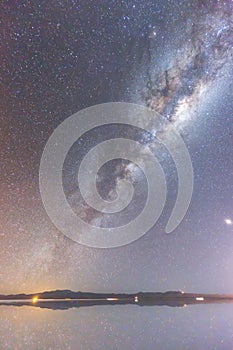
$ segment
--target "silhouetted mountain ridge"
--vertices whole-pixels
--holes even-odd
[[[186,293],[179,291],[155,292],[139,292],[134,294],[114,293],[99,293],[83,292],[79,291],[75,292],[70,290],[64,289],[66,290],[58,290],[41,292],[32,294],[0,295],[0,305],[23,306],[31,306],[56,310],[64,310],[72,308],[77,308],[86,306],[109,305],[123,305],[134,304],[140,306],[159,306],[182,307],[189,305],[199,304],[233,303],[233,295],[206,294]]]

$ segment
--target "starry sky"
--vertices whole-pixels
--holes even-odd
[[[123,292],[181,290],[188,292],[233,293],[232,267],[233,263],[233,194],[232,179],[233,171],[232,148],[233,140],[232,103],[233,1],[202,0],[128,1],[97,0],[30,1],[2,1],[1,6],[1,65],[0,69],[1,97],[0,152],[1,156],[0,237],[1,244],[0,263],[2,267],[0,274],[1,293],[31,293],[44,290],[65,289],[99,292]],[[119,101],[131,102],[144,105],[161,114],[166,122],[161,127],[165,138],[170,124],[181,134],[190,152],[194,171],[194,189],[192,201],[184,220],[171,235],[164,234],[164,228],[175,201],[177,186],[177,175],[170,156],[162,150],[155,150],[165,172],[168,185],[168,200],[159,221],[147,234],[137,241],[124,247],[102,250],[83,246],[67,238],[54,227],[43,207],[39,189],[39,166],[42,153],[49,136],[60,123],[75,112],[95,104]],[[127,307],[98,307],[63,312],[1,308],[0,349],[72,349],[102,349],[218,349],[231,350],[233,338],[233,309],[224,305],[211,306],[207,305],[175,310]],[[92,131],[71,148],[64,166],[64,189],[70,203],[81,217],[90,222],[97,222],[103,226],[125,220],[125,216],[113,218],[98,215],[84,204],[74,185],[74,179],[80,160],[92,146],[114,135],[135,138],[153,149],[153,141],[148,135],[128,127],[109,126]],[[139,193],[135,198],[129,214],[136,215],[145,199],[145,179],[139,174],[135,179],[130,163],[114,160],[100,171],[99,192],[107,198],[112,195],[116,179],[130,177]]]

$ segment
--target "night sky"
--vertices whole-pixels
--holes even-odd
[[[1,6],[1,66],[0,71],[1,93],[1,132],[0,143],[1,165],[0,232],[1,250],[0,293],[30,293],[47,290],[64,289],[99,292],[124,292],[182,290],[189,292],[218,293],[233,293],[232,267],[233,263],[233,162],[232,158],[233,140],[232,60],[233,48],[233,1],[194,1],[156,0],[134,1],[89,0],[37,1],[2,1]],[[84,246],[72,241],[57,230],[47,215],[42,203],[39,188],[39,167],[43,150],[50,135],[59,124],[75,112],[96,104],[119,101],[132,102],[146,106],[160,113],[166,122],[161,127],[164,138],[169,132],[169,123],[181,134],[189,150],[194,170],[194,189],[191,204],[183,221],[171,235],[164,234],[164,230],[177,194],[177,175],[170,156],[162,150],[155,150],[165,172],[168,185],[167,203],[159,220],[149,232],[134,243],[114,249],[97,249]],[[233,310],[231,306],[209,305],[181,309],[120,307],[95,307],[83,310],[53,311],[1,307],[0,349],[6,349],[85,349],[162,349],[212,349],[231,350],[233,341]],[[146,195],[145,179],[126,161],[114,161],[101,169],[98,187],[103,197],[110,198],[117,178],[130,178],[139,192],[126,216],[111,217],[99,215],[84,204],[74,184],[80,158],[97,143],[115,136],[133,137],[152,149],[154,145],[149,135],[127,127],[113,125],[93,130],[71,148],[64,166],[64,189],[71,206],[85,220],[103,225],[116,225],[139,211]]]

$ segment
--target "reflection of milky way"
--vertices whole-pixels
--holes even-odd
[[[202,93],[208,93],[212,86],[216,85],[218,77],[220,76],[232,55],[233,35],[233,18],[231,6],[227,4],[225,9],[222,7],[216,7],[210,11],[203,11],[199,18],[189,18],[186,22],[181,30],[184,34],[179,33],[179,41],[175,46],[179,48],[172,56],[166,67],[151,75],[146,85],[142,90],[142,101],[150,108],[161,114],[164,118],[164,123],[159,131],[165,137],[169,137],[167,131],[170,123],[179,129],[182,128],[182,124],[190,119],[196,108],[202,101]],[[78,208],[78,214],[85,220],[97,226],[104,225],[104,219],[106,215],[102,214],[91,208],[87,205],[78,196],[78,202],[83,204]],[[115,185],[119,179],[125,178],[133,182],[138,176],[136,167],[119,161],[114,173]],[[109,175],[107,171],[98,178],[97,186],[100,190],[106,187],[106,179]],[[150,147],[155,152],[156,146],[152,138],[147,139],[148,135],[144,135],[144,150],[146,153],[146,147]],[[114,190],[110,189],[106,197],[110,201],[114,196]],[[135,134],[134,138],[139,141],[141,137]],[[152,130],[153,134],[157,134],[158,130]]]

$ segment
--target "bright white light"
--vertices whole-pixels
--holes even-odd
[[[224,220],[227,225],[232,225],[233,223],[233,221],[230,219],[226,219]]]
[[[204,301],[204,298],[202,297],[196,297],[196,301]]]

